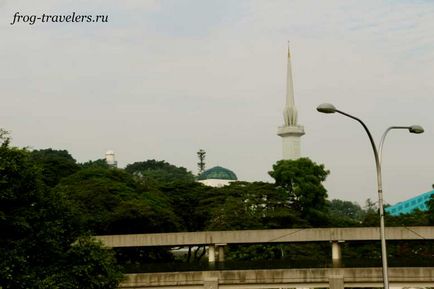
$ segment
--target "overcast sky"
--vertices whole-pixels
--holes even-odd
[[[363,119],[371,130],[377,143],[387,126],[421,124],[427,132],[422,135],[411,135],[405,131],[392,131],[385,144],[383,163],[385,201],[392,204],[429,190],[434,182],[434,1],[377,1],[181,0],[101,0],[89,1],[27,0],[0,0],[0,106],[0,127],[11,131],[14,145],[38,149],[45,148],[66,149],[80,162],[103,157],[106,149],[113,149],[121,166],[137,161],[152,159],[164,160],[197,173],[197,151],[202,148],[207,152],[206,163],[208,168],[219,165],[232,169],[241,180],[272,180],[267,173],[275,162],[281,158],[281,139],[276,135],[277,127],[283,124],[282,110],[285,101],[287,41],[291,42],[296,104],[299,112],[299,123],[305,126],[306,135],[302,139],[302,154],[327,167],[331,172],[326,183],[329,197],[355,201],[363,204],[367,198],[377,200],[374,158],[367,136],[359,124],[340,115],[327,115],[316,112],[316,106],[323,102],[331,102],[340,109]],[[71,14],[108,15],[108,23],[18,23],[10,26],[16,11],[23,15],[67,15]]]

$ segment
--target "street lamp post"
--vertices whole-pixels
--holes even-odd
[[[412,133],[421,133],[424,131],[423,128],[417,125],[409,126],[393,126],[388,128],[383,135],[380,144],[379,148],[380,154],[379,154],[372,136],[369,130],[362,120],[356,117],[339,110],[332,104],[325,103],[318,106],[317,110],[322,113],[339,113],[355,120],[361,124],[365,130],[369,138],[374,154],[376,167],[377,177],[377,183],[379,203],[380,225],[381,252],[382,254],[382,265],[383,277],[384,289],[389,289],[388,273],[387,254],[385,236],[384,213],[383,195],[382,188],[382,182],[381,163],[382,151],[386,135],[390,130],[395,129],[408,129]]]

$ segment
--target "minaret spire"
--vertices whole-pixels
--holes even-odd
[[[297,124],[297,110],[295,106],[293,80],[291,62],[291,55],[290,51],[289,42],[288,43],[287,75],[286,103],[284,107],[283,113],[284,119],[284,125],[278,128],[278,135],[282,137],[283,153],[283,159],[296,159],[300,158],[300,139],[303,134],[304,136],[304,127]]]
[[[293,80],[292,76],[291,57],[289,43],[288,41],[288,48],[287,71],[287,80],[286,101],[286,105],[284,109],[284,122],[286,126],[292,126],[297,125],[297,111],[295,106],[294,95]]]

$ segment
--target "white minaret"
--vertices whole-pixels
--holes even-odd
[[[107,164],[111,167],[117,168],[117,161],[115,159],[115,155],[114,151],[110,150],[107,150],[105,154],[105,160]]]
[[[295,106],[293,85],[291,63],[291,58],[290,54],[289,45],[288,46],[287,78],[286,103],[283,113],[284,119],[284,125],[278,128],[278,135],[282,137],[283,159],[289,159],[294,160],[300,158],[300,149],[301,151],[300,138],[305,134],[304,127],[297,124],[297,111]]]

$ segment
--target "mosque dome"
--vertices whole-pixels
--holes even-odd
[[[217,180],[238,181],[236,174],[232,171],[228,169],[218,166],[216,166],[212,168],[204,171],[203,173],[199,175],[197,179],[200,181],[203,180],[212,180],[210,179]]]

